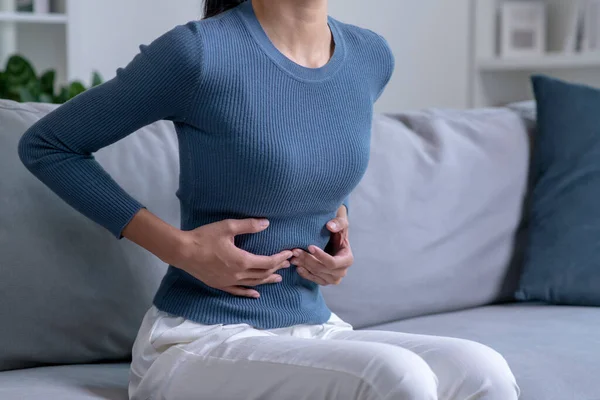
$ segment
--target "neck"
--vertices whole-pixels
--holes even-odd
[[[316,68],[320,67],[327,63],[331,57],[334,45],[328,23],[328,8],[327,0],[251,0],[256,15],[263,28],[275,46],[288,57],[299,64],[309,67]]]

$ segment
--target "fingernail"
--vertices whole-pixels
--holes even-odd
[[[265,219],[261,219],[259,223],[261,227],[267,227],[269,225],[269,221]]]
[[[313,254],[317,251],[316,250],[314,246],[310,246],[308,249],[311,254]]]
[[[300,257],[300,252],[299,250],[295,250],[293,253],[293,256],[298,257]]]
[[[258,299],[259,297],[260,299],[260,294],[258,293],[254,293],[256,294],[252,294],[252,298]]]
[[[338,229],[338,224],[335,222],[330,222],[329,224],[330,228],[334,229]]]
[[[281,276],[279,276],[275,278],[275,282],[278,283],[282,282],[282,280],[283,280]]]

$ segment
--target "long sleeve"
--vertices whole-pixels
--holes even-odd
[[[194,22],[175,28],[148,45],[140,47],[140,53],[124,68],[118,70],[115,78],[78,96],[46,116],[30,128],[21,139],[18,150],[21,160],[31,172],[70,205],[120,238],[123,229],[143,206],[122,189],[95,160],[93,153],[120,140],[150,123],[163,119],[185,122],[198,90],[202,67],[202,46]]]

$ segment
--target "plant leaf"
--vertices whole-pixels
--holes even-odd
[[[51,98],[54,94],[54,88],[55,84],[56,72],[53,70],[47,70],[40,78],[41,89],[42,93],[49,95]]]
[[[36,73],[29,61],[21,56],[16,55],[10,57],[6,65],[5,76],[9,89],[28,84],[30,82],[37,81]]]
[[[103,79],[101,75],[96,71],[94,71],[92,77],[92,87],[94,87],[99,85],[103,83]]]
[[[5,98],[6,95],[8,91],[8,85],[6,79],[5,73],[1,71],[0,72],[0,98]]]
[[[79,81],[75,81],[69,85],[69,99],[71,99],[80,94],[86,91],[86,89],[84,85]]]
[[[57,104],[61,104],[66,103],[69,99],[69,92],[68,88],[64,87],[62,87],[59,94],[56,96],[55,97],[53,103]]]
[[[17,88],[17,92],[18,92],[20,98],[20,102],[39,102],[39,97],[36,97],[35,94],[30,91],[28,87],[21,86]]]
[[[46,93],[42,93],[39,97],[39,101],[42,103],[53,103],[53,97],[50,95]]]
[[[41,83],[40,81],[36,79],[36,80],[29,81],[25,86],[37,101],[39,101],[39,98],[42,93],[41,87]]]
[[[56,70],[50,70],[46,71],[38,78],[32,64],[25,58],[19,55],[13,55],[7,60],[5,72],[0,71],[0,98],[9,99],[24,102],[40,102],[61,104],[66,102],[87,90],[84,84],[79,81],[75,81],[56,90]],[[103,77],[97,72],[92,73],[92,86],[97,86],[103,83]]]

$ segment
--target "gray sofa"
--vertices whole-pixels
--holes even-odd
[[[513,303],[527,223],[520,218],[527,193],[530,140],[534,131],[532,104],[513,108],[465,111],[427,111],[375,117],[371,161],[367,175],[351,197],[351,239],[356,257],[355,265],[341,286],[323,289],[330,307],[358,329],[380,329],[467,338],[487,344],[506,356],[522,389],[522,400],[600,400],[600,309]],[[0,304],[0,400],[82,400],[95,399],[122,400],[127,398],[128,356],[139,325],[167,266],[126,240],[119,241],[63,203],[24,169],[16,153],[18,139],[29,126],[53,108],[49,106],[0,101]],[[179,215],[177,199],[178,167],[177,142],[171,124],[160,121],[97,153],[97,159],[122,186],[165,220],[177,226]]]

